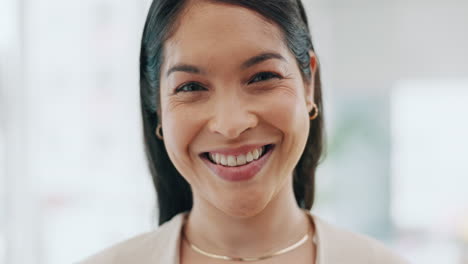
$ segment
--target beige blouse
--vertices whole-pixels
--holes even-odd
[[[154,231],[142,234],[113,246],[97,254],[86,259],[78,264],[175,264],[179,264],[179,247],[181,239],[181,226],[182,228],[185,213],[180,213]],[[373,263],[378,264],[407,264],[408,262],[397,255],[378,241],[366,236],[341,229],[327,223],[312,213],[308,213],[315,225],[316,231],[315,241],[317,248],[316,264],[369,264]]]

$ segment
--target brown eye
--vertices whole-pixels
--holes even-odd
[[[199,83],[191,82],[189,83],[183,84],[176,89],[175,92],[175,93],[184,92],[191,92],[207,90],[207,89],[200,84]]]
[[[257,82],[266,81],[274,78],[281,79],[283,78],[278,74],[271,72],[261,72],[257,74],[247,83],[249,84]]]

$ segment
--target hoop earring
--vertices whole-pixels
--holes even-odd
[[[312,120],[316,119],[318,117],[319,113],[319,111],[317,106],[314,102],[313,109],[315,110],[313,115],[311,116],[309,112],[309,119]]]
[[[159,124],[158,125],[155,132],[156,136],[161,140],[165,140],[164,139],[162,135],[162,126],[163,125]]]

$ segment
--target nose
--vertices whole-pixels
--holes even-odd
[[[209,122],[209,130],[213,133],[220,134],[228,139],[234,139],[240,136],[243,132],[255,127],[258,123],[258,118],[254,113],[250,112],[247,106],[237,99],[231,98],[231,100],[216,103],[216,108],[210,121]]]

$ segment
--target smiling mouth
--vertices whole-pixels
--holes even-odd
[[[243,154],[237,155],[225,155],[217,153],[212,153],[206,152],[201,154],[202,158],[206,159],[211,163],[215,165],[226,167],[240,167],[245,166],[256,161],[260,159],[269,153],[273,149],[274,145],[272,144],[268,144]]]
[[[214,153],[206,152],[199,155],[207,167],[217,176],[224,180],[232,182],[248,181],[256,176],[266,165],[275,148],[275,144],[269,144],[249,151],[249,152],[236,155],[223,155],[219,153]]]

